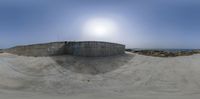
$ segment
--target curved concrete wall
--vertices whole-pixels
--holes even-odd
[[[98,57],[99,56],[110,56],[114,55],[123,54],[125,50],[125,45],[118,44],[114,43],[103,42],[89,41],[86,41],[82,42],[57,42],[42,44],[38,44],[23,46],[19,46],[4,50],[7,52],[19,55],[32,56],[44,56],[61,55],[68,54],[78,56]]]
[[[4,50],[0,49],[0,53],[3,53],[3,51]]]
[[[114,43],[102,42],[94,42],[90,41],[92,42],[69,42],[68,44],[68,48],[66,48],[71,50],[69,51],[72,55],[81,56],[109,56],[113,55],[122,54],[124,53],[125,47],[124,45]]]
[[[32,45],[18,46],[8,49],[4,50],[4,52],[6,52],[19,55],[30,56],[48,56],[57,55],[66,54],[65,51],[65,43],[63,42],[53,42],[53,43],[37,44]]]

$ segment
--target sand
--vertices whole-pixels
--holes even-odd
[[[106,57],[92,58],[78,57],[67,55],[63,56],[43,57],[33,57],[19,56],[11,54],[5,53],[0,53],[0,96],[4,99],[67,99],[106,99],[123,99],[121,98],[130,99],[186,99],[190,98],[195,99],[199,99],[200,95],[200,60],[200,54],[189,56],[184,56],[169,58],[165,58],[146,56],[130,53],[126,53],[125,55],[117,56]]]

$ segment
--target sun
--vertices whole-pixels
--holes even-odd
[[[117,27],[115,22],[110,19],[102,18],[94,18],[96,19],[92,19],[86,22],[84,26],[84,32],[88,34],[86,35],[89,35],[95,37],[104,37],[112,35],[113,33],[117,31]]]

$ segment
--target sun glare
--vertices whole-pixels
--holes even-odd
[[[117,30],[115,22],[112,21],[112,20],[101,18],[95,18],[97,19],[93,19],[86,22],[84,26],[84,32],[91,36],[102,37],[109,36],[113,34]]]

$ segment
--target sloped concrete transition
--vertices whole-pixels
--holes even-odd
[[[66,55],[60,56],[55,56],[51,57],[56,63],[65,68],[74,72],[88,74],[100,74],[112,71],[119,68],[120,67],[124,65],[133,58],[131,55],[127,54],[121,54],[123,55],[119,55],[104,57],[82,57]]]

